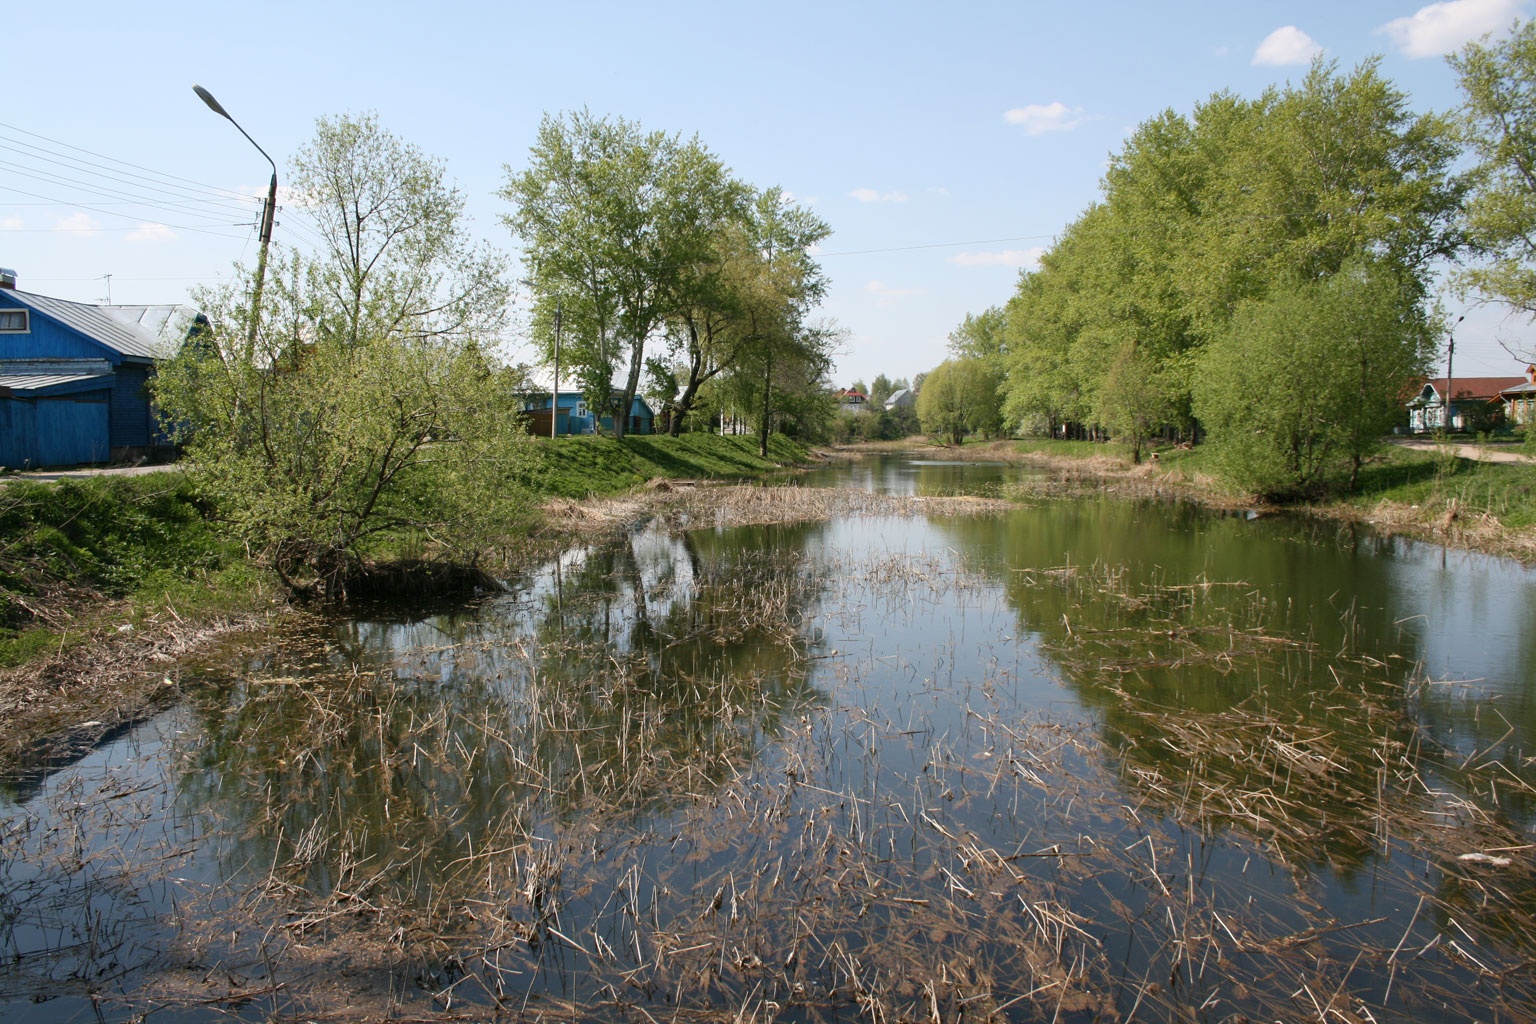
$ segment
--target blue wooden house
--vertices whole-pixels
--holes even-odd
[[[589,412],[583,391],[560,391],[558,397],[554,434],[562,436],[594,433],[595,421]],[[521,395],[521,407],[527,415],[530,434],[545,437],[551,436],[550,412],[551,393],[546,391],[541,394],[535,391]]]
[[[626,431],[626,435],[646,435],[654,432],[654,413],[643,397],[636,394],[631,404]],[[611,416],[603,416],[601,420],[602,428],[607,431],[613,431],[613,422]],[[618,394],[614,394],[615,401],[622,397]]]
[[[553,434],[557,436],[592,434],[599,428],[599,419],[587,404],[584,392],[576,391],[559,391],[556,406],[556,423]],[[547,390],[543,392],[531,392],[521,395],[521,405],[528,418],[530,433],[536,436],[551,437],[550,413],[551,393]],[[627,428],[628,434],[651,434],[654,429],[654,414],[645,399],[637,394],[632,403]],[[601,416],[601,429],[610,432],[614,429],[611,416]]]
[[[185,335],[194,322],[207,323],[201,316],[182,306],[99,306],[52,298],[14,289],[14,276],[0,271],[0,462],[0,466],[12,468],[83,465],[149,453],[167,442],[159,430],[146,385],[165,346],[161,334]]]

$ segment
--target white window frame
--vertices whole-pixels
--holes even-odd
[[[0,319],[13,314],[19,314],[21,318],[21,327],[7,327],[0,324],[0,334],[25,334],[30,333],[30,311],[25,309],[0,309]]]

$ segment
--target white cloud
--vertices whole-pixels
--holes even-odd
[[[897,288],[888,286],[877,280],[870,280],[865,287],[865,291],[876,296],[878,300],[878,305],[885,306],[890,305],[902,298],[923,294],[923,289],[917,288]]]
[[[1031,104],[1006,111],[1003,116],[1007,123],[1023,126],[1027,134],[1034,135],[1055,131],[1071,130],[1086,121],[1082,107],[1069,108],[1058,100],[1047,105]]]
[[[1521,13],[1525,5],[1524,0],[1447,0],[1422,7],[1412,15],[1396,19],[1381,26],[1377,31],[1386,34],[1404,55],[1413,58],[1440,56],[1454,51],[1487,33],[1509,28]]]
[[[126,236],[127,241],[169,241],[178,237],[173,230],[166,225],[160,223],[144,222],[137,229]]]
[[[0,229],[7,230],[20,230],[24,229],[24,223],[22,219],[18,217],[7,217],[0,220]]]
[[[94,234],[98,232],[99,226],[88,213],[80,212],[66,218],[55,218],[55,225],[56,230],[88,234]]]
[[[1007,267],[1036,269],[1040,258],[1046,250],[1042,247],[1034,247],[1023,250],[1007,250],[992,252],[981,252],[965,251],[949,257],[948,261],[959,266],[967,267],[986,266],[1003,266]]]
[[[882,193],[874,189],[863,187],[850,190],[850,196],[861,202],[906,202],[909,198],[906,193],[894,190]]]
[[[1287,25],[1272,32],[1260,43],[1252,58],[1252,65],[1279,66],[1305,64],[1323,51],[1322,47],[1305,32],[1293,25]]]
[[[941,186],[929,186],[927,191],[946,197],[951,195],[950,191],[947,187]]]

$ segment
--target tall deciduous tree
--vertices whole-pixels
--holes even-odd
[[[409,535],[429,552],[473,564],[524,507],[517,479],[527,450],[502,380],[485,356],[505,313],[506,286],[499,258],[476,250],[462,222],[456,193],[445,181],[442,168],[368,119],[321,119],[313,142],[300,153],[294,176],[297,203],[315,214],[329,244],[314,260],[295,255],[264,291],[255,351],[221,327],[160,368],[155,393],[167,425],[182,436],[189,466],[235,533],[297,592],[343,594],[386,536]],[[197,296],[215,324],[236,324],[245,295],[237,285]]]
[[[1502,41],[1473,43],[1449,59],[1459,77],[1464,100],[1460,117],[1464,134],[1480,160],[1477,185],[1466,210],[1470,243],[1488,259],[1463,270],[1459,281],[1536,319],[1536,22],[1526,21]]]
[[[791,202],[780,189],[772,188],[756,196],[747,223],[752,251],[757,255],[757,267],[750,279],[740,283],[741,321],[738,329],[747,340],[726,380],[726,392],[756,417],[760,452],[766,457],[768,436],[778,412],[795,405],[813,412],[825,388],[825,376],[841,333],[834,325],[810,323],[809,316],[824,294],[827,279],[809,249],[830,234],[829,226],[812,212]]]
[[[1053,432],[1060,423],[1109,428],[1139,446],[1145,434],[1165,427],[1193,433],[1193,395],[1206,368],[1204,353],[1219,341],[1229,347],[1234,312],[1368,266],[1423,308],[1433,261],[1457,253],[1463,241],[1457,214],[1468,183],[1451,169],[1457,153],[1451,125],[1443,116],[1411,113],[1404,95],[1381,76],[1374,60],[1342,74],[1334,64],[1318,60],[1300,85],[1269,90],[1254,101],[1217,93],[1187,117],[1168,111],[1141,125],[1110,163],[1102,200],[1083,214],[1040,261],[1040,269],[1023,276],[1006,310],[1007,407],[1011,415],[1042,421]],[[1383,375],[1371,400],[1396,401],[1396,385]],[[978,348],[982,315],[962,333],[968,348]]]
[[[645,131],[622,118],[601,118],[584,111],[543,120],[526,169],[515,173],[509,166],[501,196],[517,207],[504,221],[525,244],[542,305],[564,296],[569,351],[595,407],[612,413],[616,433],[622,435],[645,365],[647,346],[679,304],[691,273],[715,260],[713,245],[721,225],[733,219],[744,199],[744,190],[698,139]],[[611,401],[611,383],[617,374],[622,380],[617,402]]]
[[[1196,410],[1209,427],[1223,475],[1243,488],[1274,497],[1306,496],[1320,491],[1347,471],[1352,488],[1364,457],[1378,446],[1400,410],[1400,397],[1415,376],[1423,373],[1433,353],[1438,321],[1424,314],[1417,284],[1389,263],[1356,262],[1323,280],[1303,280],[1241,305],[1224,335],[1212,344],[1201,360]]]
[[[321,326],[350,344],[387,336],[492,339],[504,326],[510,294],[505,259],[475,242],[465,220],[463,194],[447,180],[443,164],[383,129],[374,114],[319,119],[314,137],[296,153],[291,181],[295,205],[311,217],[325,243],[322,259],[307,264],[308,286],[328,313]]]
[[[756,194],[728,220],[723,220],[715,232],[711,259],[686,269],[679,282],[677,303],[671,316],[669,335],[675,360],[682,368],[672,433],[678,433],[702,386],[722,374],[734,371],[751,350],[782,334],[785,324],[799,325],[825,292],[825,277],[808,250],[831,232],[824,222],[790,201],[779,186]]]
[[[983,360],[973,356],[945,361],[928,373],[917,401],[917,414],[925,431],[931,435],[946,438],[953,444],[960,445],[968,433],[979,432],[992,435],[1001,429],[1000,376]]]

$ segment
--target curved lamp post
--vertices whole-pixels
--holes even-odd
[[[266,265],[273,227],[277,186],[277,170],[275,162],[219,103],[211,93],[200,85],[193,84],[193,90],[212,111],[229,121],[240,131],[272,166],[272,172],[268,196],[264,207],[260,232],[260,246],[253,288],[251,312],[248,325],[246,358],[253,356]]]

